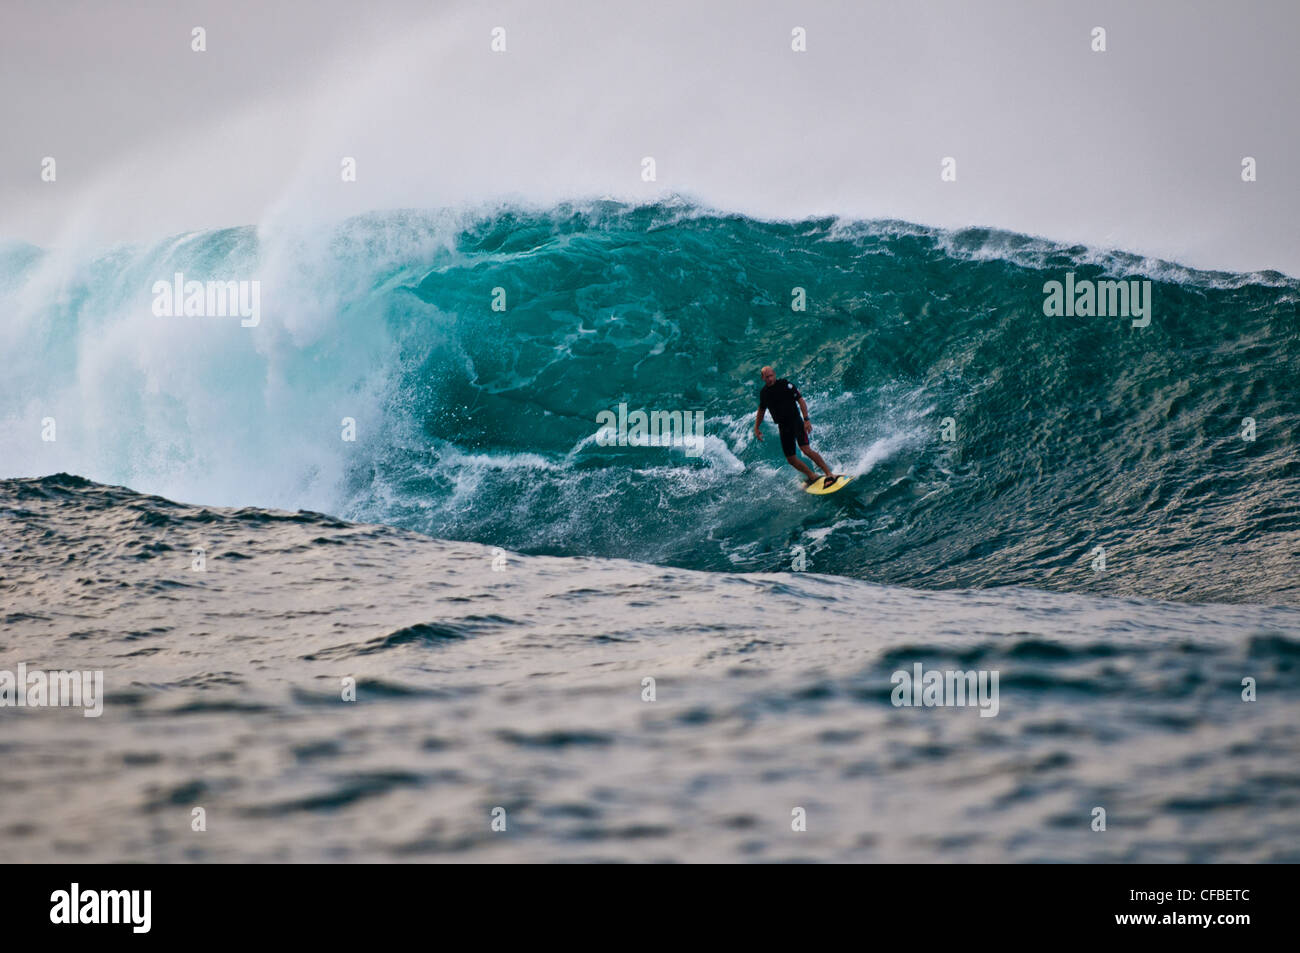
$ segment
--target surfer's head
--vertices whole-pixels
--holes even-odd
[[[770,385],[774,383],[776,379],[775,373],[772,367],[768,366],[764,366],[760,372],[760,376],[766,385]]]

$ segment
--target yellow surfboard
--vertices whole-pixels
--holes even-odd
[[[805,492],[816,495],[824,495],[834,493],[845,486],[853,478],[841,475],[836,478],[835,481],[828,486],[826,484],[828,478],[822,477],[812,484],[805,487]]]

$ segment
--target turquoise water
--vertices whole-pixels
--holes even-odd
[[[81,259],[17,247],[4,253],[0,293],[16,317],[2,350],[12,374],[1,384],[7,477],[65,471],[199,503],[301,507],[529,553],[627,558],[698,570],[787,570],[801,551],[810,570],[924,588],[1009,585],[1218,601],[1294,601],[1300,540],[1297,394],[1300,381],[1300,282],[1275,273],[1228,275],[988,230],[939,231],[896,222],[763,222],[675,203],[638,207],[601,203],[536,210],[381,214],[315,230],[227,229]],[[858,475],[851,489],[823,501],[798,494],[770,423],[764,444],[751,439],[759,366],[770,363],[801,386],[814,417],[814,445],[837,470]],[[147,289],[179,270],[191,277],[260,279],[261,325],[243,329],[236,318],[154,318]],[[1144,329],[1121,317],[1044,317],[1044,285],[1066,277],[1150,279],[1154,316]],[[599,447],[596,416],[623,403],[633,409],[702,411],[707,438],[699,457],[671,447]],[[46,413],[61,421],[57,446],[36,439]],[[342,418],[357,420],[356,442],[340,440]],[[791,310],[793,288],[806,289],[807,311]],[[1242,439],[1244,418],[1255,420],[1255,440]],[[495,288],[504,289],[505,311],[492,310]],[[1107,568],[1092,568],[1100,545]]]

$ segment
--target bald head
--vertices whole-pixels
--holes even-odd
[[[772,367],[768,366],[764,366],[760,372],[760,376],[766,385],[770,385],[774,383],[776,379],[775,373]]]

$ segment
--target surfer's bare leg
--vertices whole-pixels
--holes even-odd
[[[804,454],[810,459],[829,477],[834,475],[824,460],[816,451],[812,450],[810,446],[805,445],[800,448]]]
[[[817,478],[814,472],[795,455],[790,455],[786,457],[788,462],[806,476],[806,482],[815,482]]]

